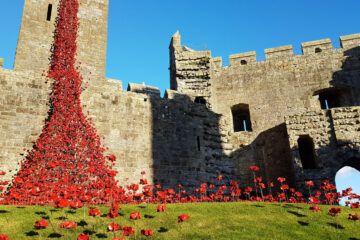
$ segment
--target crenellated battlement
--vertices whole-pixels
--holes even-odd
[[[330,39],[322,39],[320,40],[312,41],[301,43],[302,54],[297,56],[306,56],[324,53],[327,53],[334,50],[333,45]],[[293,45],[285,45],[287,46],[282,46],[270,48],[264,50],[265,56],[265,61],[280,60],[278,59],[294,57]],[[264,62],[257,60],[257,55],[255,51],[251,51],[249,52],[241,53],[229,55],[229,60],[230,66],[235,66],[248,65],[253,64],[257,62]],[[345,51],[360,46],[360,32],[359,34],[355,34],[343,36],[340,37],[340,42],[341,50]],[[211,59],[213,63],[216,68],[222,67],[222,57],[215,57]]]

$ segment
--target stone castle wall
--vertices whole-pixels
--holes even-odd
[[[156,88],[140,85],[127,91],[122,90],[121,81],[104,79],[101,87],[92,85],[82,93],[82,102],[85,106],[83,112],[89,111],[89,116],[94,123],[105,147],[107,155],[113,154],[117,156],[117,160],[115,168],[119,173],[117,177],[120,183],[124,185],[138,182],[143,170],[147,172],[146,178],[152,183],[160,184],[166,187],[174,186],[179,183],[189,187],[194,187],[203,182],[214,180],[218,174],[225,174],[232,175],[233,166],[223,151],[221,136],[219,126],[220,116],[208,110],[205,106],[195,103],[187,96],[168,89],[166,98],[160,98],[160,94],[154,94]],[[51,87],[51,83],[45,83],[45,78],[40,75],[31,75],[0,68],[0,92],[1,96],[0,123],[3,133],[0,137],[1,150],[0,161],[0,169],[9,173],[1,179],[10,180],[20,167],[20,162],[26,158],[26,152],[22,148],[31,149],[33,144],[40,134],[49,110],[48,104]]]
[[[303,187],[303,179],[310,179],[319,184],[322,180],[327,179],[334,181],[337,171],[344,166],[349,166],[360,169],[360,150],[360,107],[345,107],[343,108],[334,108],[330,110],[321,110],[304,113],[292,116],[286,117],[286,125],[289,136],[289,140],[292,153],[292,159],[297,180],[296,184],[299,188]],[[306,135],[312,138],[314,145],[315,158],[318,165],[316,169],[304,169],[300,158],[298,141],[299,137]]]
[[[230,55],[230,66],[223,67],[221,57],[211,58],[209,87],[210,91],[209,98],[211,110],[228,119],[230,124],[230,136],[236,175],[245,181],[250,182],[252,177],[247,169],[252,165],[258,165],[263,169],[262,173],[268,181],[272,181],[279,176],[287,177],[291,183],[295,183],[295,176],[289,146],[289,141],[284,120],[286,116],[291,116],[310,111],[318,111],[322,108],[318,97],[322,92],[330,90],[339,94],[340,106],[356,106],[360,104],[359,90],[360,84],[360,63],[359,59],[360,53],[360,34],[340,37],[342,47],[334,50],[329,39],[302,43],[303,54],[294,56],[291,45],[269,49],[265,50],[266,61],[257,61],[255,52],[242,53]],[[232,128],[232,107],[238,104],[248,104],[251,119],[252,131],[246,131],[234,132]],[[181,74],[177,70],[171,74],[174,78],[177,74],[178,89],[183,89],[182,84],[187,86],[188,80],[184,71],[191,73],[195,69],[199,74],[202,70],[194,65],[194,61],[180,61],[180,66],[186,62],[190,70],[183,66]],[[180,34],[176,33],[172,41],[177,47],[170,46],[171,56],[186,52],[186,47],[180,48],[181,44]],[[191,51],[192,56],[212,55],[210,51],[201,52]],[[188,94],[197,94],[194,90]],[[320,131],[326,131],[323,127]]]

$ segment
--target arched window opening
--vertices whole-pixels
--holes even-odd
[[[206,105],[206,101],[204,97],[200,96],[197,97],[196,96],[194,102],[197,103],[201,104]]]
[[[299,152],[303,169],[315,169],[317,168],[316,157],[315,153],[313,140],[310,136],[306,135],[304,135],[299,137],[298,142]]]
[[[241,60],[241,65],[247,65],[247,61],[245,60]]]
[[[315,48],[315,53],[321,53],[322,51],[322,49],[318,47],[319,48]]]
[[[250,116],[249,105],[247,104],[237,104],[231,108],[232,113],[233,121],[234,132],[245,131],[252,131],[252,128]]]
[[[50,4],[48,5],[47,16],[47,21],[51,21],[52,9],[52,4]]]
[[[355,168],[347,165],[343,167],[336,173],[335,178],[336,187],[338,192],[342,192],[347,190],[348,188],[352,188],[352,193],[360,194],[360,185],[358,184],[360,181],[360,171]],[[347,201],[351,202],[349,203],[357,202],[356,198],[352,200],[347,197],[343,197],[345,198],[341,198],[340,205],[345,206]],[[360,159],[357,160],[360,161]]]

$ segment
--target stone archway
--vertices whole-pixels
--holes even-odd
[[[360,159],[356,158],[352,158],[348,160],[347,159],[343,165],[337,172],[335,176],[335,181],[338,193],[339,192],[341,192],[346,189],[350,187],[352,188],[354,193],[360,194]],[[348,201],[348,198],[343,198],[340,203],[341,205],[345,205],[345,201]]]

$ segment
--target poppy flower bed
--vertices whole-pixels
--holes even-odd
[[[85,218],[83,208],[73,209],[69,207],[63,208],[57,208],[50,206],[18,206],[0,205],[0,234],[4,234],[11,239],[43,239],[55,237],[59,239],[77,239],[81,235],[81,239],[183,239],[327,239],[360,239],[360,223],[355,214],[360,212],[348,207],[340,207],[341,211],[334,216],[328,213],[332,206],[325,205],[316,205],[321,209],[317,212],[312,211],[309,204],[272,203],[252,202],[221,202],[215,203],[166,204],[166,212],[157,212],[158,204],[122,205],[117,218],[107,218],[106,214],[110,210],[110,206],[95,206],[103,214],[94,217],[88,214],[89,208],[85,207]],[[48,223],[39,228],[34,226],[35,222],[43,219]],[[73,223],[77,226],[73,228],[60,228],[64,222]],[[138,211],[142,217],[136,220],[130,219],[131,214]]]

